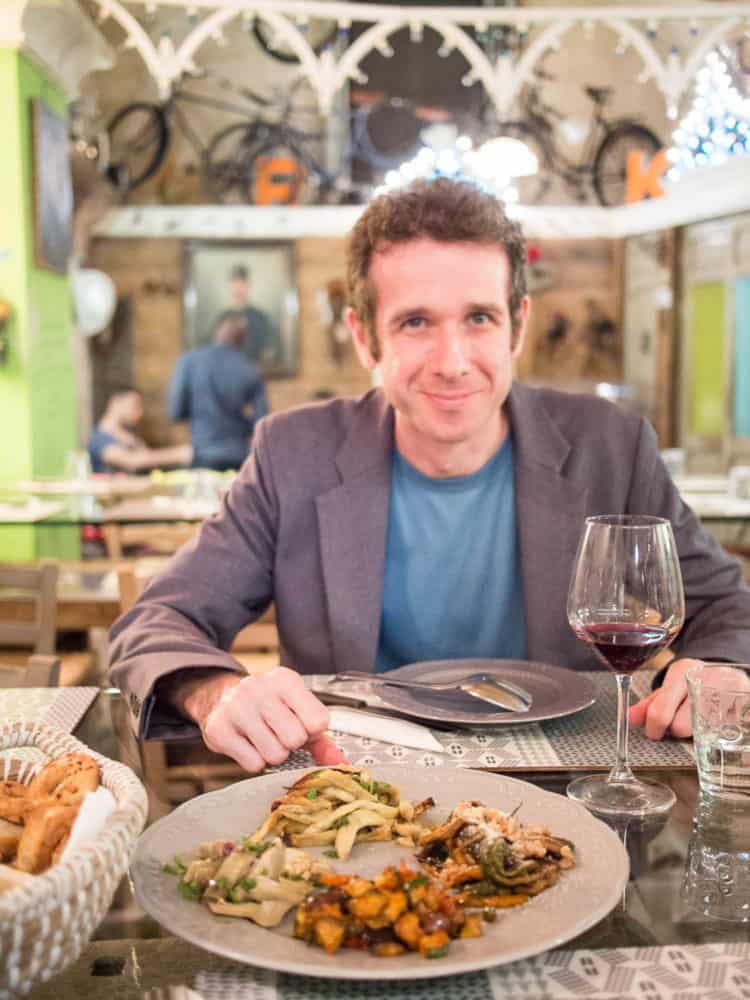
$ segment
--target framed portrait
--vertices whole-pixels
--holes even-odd
[[[296,374],[299,357],[298,332],[298,303],[296,287],[293,243],[278,241],[222,243],[191,241],[185,246],[184,336],[186,348],[209,343],[218,320],[229,313],[241,314],[246,321],[244,353],[257,364],[264,377],[288,377]]]
[[[35,263],[39,267],[63,274],[67,272],[72,242],[73,210],[73,197],[67,126],[66,121],[39,99],[31,99],[33,151],[34,228]]]

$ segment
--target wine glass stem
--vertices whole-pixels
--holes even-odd
[[[630,698],[631,678],[629,674],[617,673],[616,678],[618,689],[618,698],[617,739],[616,762],[608,777],[608,782],[622,783],[631,782],[635,780],[629,765],[628,755],[629,723],[628,713]]]

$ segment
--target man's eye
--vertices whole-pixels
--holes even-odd
[[[402,324],[402,328],[407,329],[417,329],[421,328],[424,324],[424,318],[420,316],[413,316],[405,320]]]
[[[485,325],[491,322],[491,318],[488,313],[482,312],[476,312],[471,315],[471,322],[475,325]]]

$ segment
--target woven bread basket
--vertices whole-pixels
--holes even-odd
[[[27,993],[35,982],[47,981],[77,959],[109,908],[116,888],[126,871],[137,838],[146,823],[147,796],[140,782],[129,768],[94,752],[69,734],[45,724],[16,721],[0,725],[0,750],[35,747],[49,760],[69,752],[85,752],[100,762],[101,785],[109,789],[118,806],[94,842],[74,850],[66,860],[52,867],[29,882],[0,895],[0,1000]],[[0,781],[11,776],[27,784],[42,764],[26,761],[11,768],[11,759],[0,760]]]

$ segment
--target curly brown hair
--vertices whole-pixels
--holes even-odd
[[[494,196],[481,190],[472,183],[442,177],[435,179],[418,179],[405,186],[382,194],[371,201],[352,229],[347,246],[347,287],[349,303],[367,333],[370,351],[376,360],[381,356],[375,328],[376,296],[369,274],[373,254],[393,244],[423,238],[444,242],[462,242],[497,246],[507,254],[510,272],[509,306],[514,343],[520,333],[520,308],[526,293],[526,247],[520,226],[506,217],[503,204]]]

